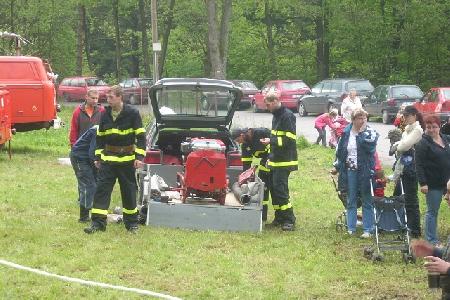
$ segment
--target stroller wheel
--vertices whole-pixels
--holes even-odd
[[[384,261],[384,258],[382,254],[381,254],[376,253],[372,254],[372,260],[375,262],[380,262]]]
[[[368,246],[366,246],[366,248],[365,246],[363,250],[364,252],[364,256],[367,258],[371,258],[373,255],[374,251],[372,247]]]

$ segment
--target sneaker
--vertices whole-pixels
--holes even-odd
[[[282,230],[285,231],[294,231],[295,229],[295,224],[291,223],[284,223],[282,226]]]
[[[368,232],[364,232],[361,236],[361,238],[366,239],[368,239],[372,237],[372,234]]]
[[[106,227],[101,226],[93,224],[90,225],[92,226],[85,228],[84,227],[84,232],[88,234],[92,234],[99,231],[103,231],[103,233],[106,229]]]
[[[356,233],[350,230],[348,230],[347,233],[347,235],[353,235]]]
[[[131,227],[127,228],[127,231],[131,234],[136,234],[138,230],[138,227],[136,226],[129,226]]]

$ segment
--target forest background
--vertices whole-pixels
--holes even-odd
[[[156,40],[163,44],[159,57],[159,77],[204,77],[253,80],[258,86],[271,79],[302,79],[310,86],[322,79],[336,77],[361,77],[369,79],[374,85],[401,83],[417,84],[424,90],[432,86],[450,86],[450,2],[445,0],[285,0],[281,1],[271,0],[157,0],[157,21],[159,32]],[[96,75],[112,84],[128,77],[152,77],[151,0],[69,0],[61,2],[54,0],[0,0],[0,31],[16,32],[31,42],[22,48],[23,55],[33,55],[48,59],[59,78],[78,75]],[[11,40],[0,39],[0,55],[14,55],[14,46]]]

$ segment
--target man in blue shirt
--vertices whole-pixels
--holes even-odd
[[[97,169],[94,164],[96,143],[96,136],[98,125],[95,125],[89,129],[81,136],[78,139],[72,147],[70,154],[70,160],[78,182],[78,189],[80,209],[80,215],[79,222],[85,223],[90,221],[90,211],[93,204],[93,200],[96,189]]]

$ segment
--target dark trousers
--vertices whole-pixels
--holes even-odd
[[[70,155],[71,164],[76,176],[78,184],[78,199],[80,207],[87,209],[91,209],[93,204],[93,200],[96,189],[97,170],[93,163],[88,159],[78,159]]]
[[[275,220],[281,223],[288,223],[295,224],[296,219],[294,215],[292,205],[289,199],[289,194],[288,181],[290,170],[283,168],[272,168],[270,174],[271,174],[270,191],[272,202],[275,212]]]
[[[116,179],[118,180],[120,187],[123,209],[123,218],[125,226],[127,229],[133,226],[137,226],[137,215],[138,217],[136,202],[137,185],[135,175],[135,169],[132,163],[116,165],[102,162],[101,166],[99,170],[97,189],[95,194],[92,215],[92,222],[100,226],[106,227],[107,211],[110,204],[111,196]]]
[[[270,183],[270,172],[260,170],[258,174],[259,178],[263,181],[264,185],[264,194],[263,203],[262,220],[265,221],[267,220],[267,214],[269,201]]]
[[[417,194],[418,192],[418,184],[417,177],[415,173],[411,174],[402,174],[401,179],[403,186],[405,201],[405,207],[407,216],[407,220],[408,228],[410,229],[413,236],[420,236],[421,232],[420,217],[419,203]],[[400,181],[398,181],[394,191],[395,196],[401,195],[402,191],[401,190]]]
[[[319,134],[319,136],[316,141],[316,144],[319,144],[321,140],[322,141],[322,145],[325,146],[326,146],[326,131],[325,127],[321,128],[315,127]]]

